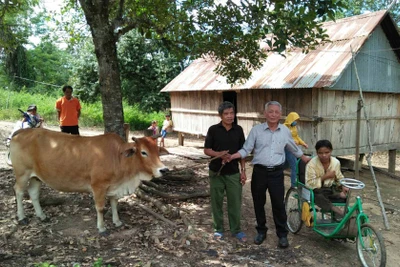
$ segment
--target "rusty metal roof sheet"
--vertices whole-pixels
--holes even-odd
[[[330,42],[320,46],[306,54],[302,53],[301,49],[293,49],[285,52],[286,58],[276,53],[270,53],[263,66],[258,70],[254,71],[250,79],[243,84],[232,86],[228,84],[223,76],[217,75],[214,71],[216,64],[210,59],[199,58],[192,63],[180,74],[162,89],[162,92],[213,90],[273,89],[306,88],[326,88],[334,85],[337,80],[346,67],[351,61],[351,51],[357,53],[374,30],[387,15],[386,10],[370,13],[337,20],[336,22],[327,22],[323,24],[329,36]]]

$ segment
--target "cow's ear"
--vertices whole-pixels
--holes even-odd
[[[169,154],[168,150],[163,147],[159,147],[159,153],[160,157],[162,155],[168,155]]]
[[[126,157],[131,157],[135,154],[136,150],[135,148],[129,148],[123,151],[123,155]]]

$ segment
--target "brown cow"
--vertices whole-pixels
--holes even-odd
[[[150,180],[154,177],[160,177],[168,170],[160,160],[159,154],[169,153],[164,149],[158,147],[156,142],[152,137],[132,138],[135,143],[128,143],[116,134],[108,134],[90,137],[77,136],[43,129],[24,129],[16,133],[11,141],[10,150],[16,181],[14,188],[16,194],[18,219],[20,223],[27,224],[22,203],[24,191],[27,189],[33,204],[36,215],[42,220],[47,219],[39,203],[39,195],[42,182],[54,189],[65,192],[88,192],[93,194],[97,215],[97,227],[100,233],[105,233],[106,229],[104,225],[103,212],[105,204],[105,198],[109,197],[112,210],[112,216],[113,222],[117,227],[122,225],[118,215],[117,208],[118,198],[133,193],[139,185],[141,180]]]

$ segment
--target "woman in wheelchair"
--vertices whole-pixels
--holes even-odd
[[[341,172],[341,168],[339,160],[331,156],[333,148],[331,142],[328,140],[320,140],[316,143],[315,148],[317,153],[317,157],[312,158],[306,166],[305,178],[307,187],[313,190],[314,194],[314,203],[320,207],[323,211],[333,211],[338,219],[344,216],[344,211],[332,204],[332,202],[339,202],[338,199],[345,201],[348,188],[340,186],[339,179],[345,178]]]

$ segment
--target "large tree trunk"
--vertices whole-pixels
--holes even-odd
[[[112,25],[109,21],[109,1],[95,0],[94,1],[80,0],[80,3],[84,12],[87,22],[90,27],[95,48],[95,52],[99,66],[99,74],[100,90],[102,98],[103,112],[103,116],[105,127],[105,132],[114,132],[125,138],[125,134],[123,129],[124,119],[122,102],[121,83],[118,62],[116,45],[117,41],[117,37],[115,33]]]

